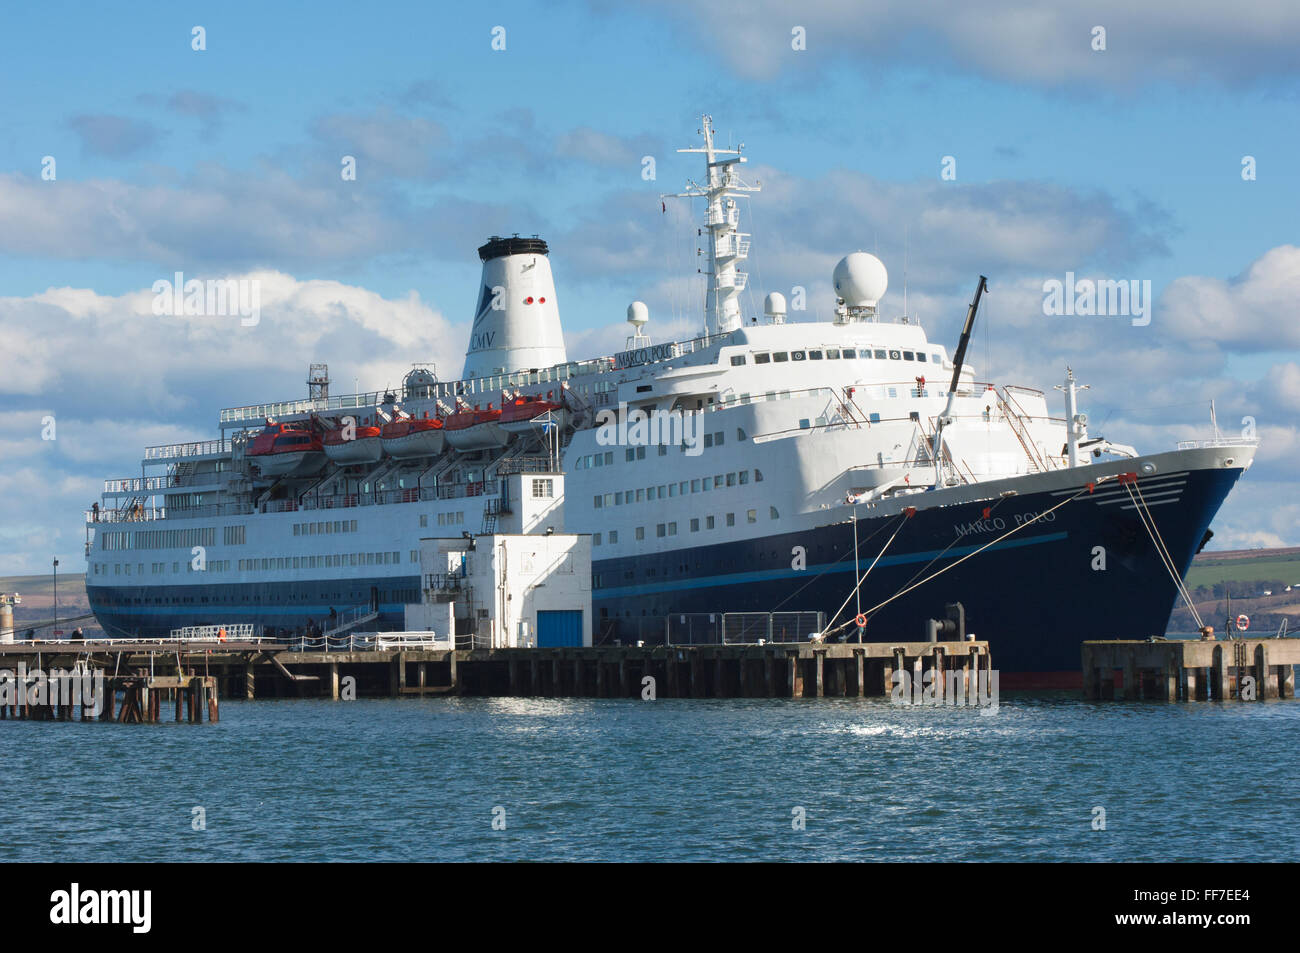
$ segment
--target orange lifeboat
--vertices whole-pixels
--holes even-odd
[[[437,418],[426,418],[403,417],[384,425],[381,430],[382,450],[388,454],[399,459],[438,455],[443,451],[445,443],[443,419]]]
[[[264,430],[253,439],[246,452],[246,457],[257,466],[261,476],[280,477],[307,475],[318,471],[325,465],[325,456],[320,435],[299,425],[290,423],[272,423],[268,421]]]

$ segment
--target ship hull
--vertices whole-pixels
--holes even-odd
[[[833,627],[852,620],[860,608],[870,616],[862,638],[873,641],[919,641],[926,618],[944,618],[948,603],[962,603],[969,632],[990,643],[994,667],[1006,676],[1004,684],[1066,687],[1079,684],[1080,643],[1086,639],[1162,636],[1178,592],[1117,473],[1149,466],[1156,471],[1136,483],[1179,575],[1185,574],[1215,514],[1242,471],[1247,455],[1230,449],[1186,451],[1002,481],[857,508],[857,565],[863,572],[879,557],[854,599],[854,527],[850,505],[828,510],[818,526],[593,562],[594,627],[603,641],[663,643],[666,617],[680,613],[821,611]],[[419,600],[419,576],[408,576],[175,586],[87,586],[92,610],[110,635],[157,636],[184,625],[247,622],[291,630],[326,617],[330,609],[374,600],[380,613],[374,628],[401,628],[406,603]],[[851,624],[833,637],[856,640],[858,627]],[[1086,481],[1100,481],[1089,493]]]
[[[990,643],[994,668],[1013,675],[1012,684],[1064,687],[1080,684],[1080,646],[1085,639],[1144,638],[1163,635],[1178,592],[1127,493],[1113,481],[1090,493],[1080,487],[952,506],[920,508],[910,517],[901,514],[857,520],[858,567],[865,572],[897,528],[898,533],[853,598],[854,528],[851,520],[798,532],[634,558],[596,562],[593,597],[598,629],[609,641],[662,643],[665,617],[675,613],[822,611],[830,628],[850,622],[836,637],[848,642],[858,638],[855,615],[892,599],[870,615],[862,637],[870,641],[923,641],[925,619],[944,619],[947,604],[961,602],[969,632]],[[1239,467],[1175,472],[1143,482],[1152,517],[1181,577],[1186,573],[1213,517],[1242,471]],[[1073,491],[1084,494],[995,544],[1009,529],[1062,503]],[[795,550],[802,547],[807,568],[793,568]],[[909,586],[941,570],[941,574],[904,594]]]

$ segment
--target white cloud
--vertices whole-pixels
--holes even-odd
[[[972,3],[961,0],[805,0],[794,7],[781,0],[753,0],[696,5],[679,0],[666,6],[679,17],[679,29],[701,44],[725,35],[726,42],[710,46],[709,53],[720,52],[743,78],[764,79],[783,71],[814,70],[837,58],[862,66],[956,68],[999,79],[1053,87],[1074,84],[1119,88],[1146,81],[1243,83],[1295,77],[1300,67],[1294,53],[1300,38],[1300,6],[1268,0],[1244,0],[1229,5],[1213,0],[1151,0],[1137,4],[1122,0],[1094,0],[1085,5],[1006,0]],[[793,50],[791,30],[798,25],[806,30],[806,51]],[[1097,25],[1106,29],[1106,51],[1094,52],[1092,31]]]
[[[1270,250],[1252,263],[1243,274],[1227,280],[1212,276],[1187,276],[1170,283],[1158,304],[1165,325],[1173,336],[1186,342],[1209,342],[1234,351],[1266,351],[1300,347],[1300,322],[1295,320],[1296,303],[1300,300],[1300,246],[1284,245]]]

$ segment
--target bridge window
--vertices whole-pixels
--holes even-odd
[[[746,357],[743,355],[733,355],[730,359],[731,366],[742,366],[746,364]]]
[[[754,356],[755,360],[755,364],[766,364],[771,362],[771,356],[767,353],[756,353]]]
[[[888,355],[889,359],[894,360],[901,360],[901,352],[897,350],[890,350]]]
[[[784,362],[788,362],[789,359],[788,352],[774,352],[773,357],[774,361],[778,363]]]
[[[808,353],[808,358],[811,360],[823,360],[823,352],[819,350],[809,350]]]
[[[845,359],[854,359],[857,355],[856,349],[848,348],[842,349],[842,357]],[[870,352],[867,351],[862,355],[869,358]]]
[[[827,359],[840,359],[840,353],[839,349],[827,349],[825,353]]]
[[[885,350],[881,349],[874,350],[874,355],[875,359],[882,360],[886,359],[887,355]]]
[[[903,359],[906,360],[911,361],[915,360],[915,353],[911,351],[903,351]]]

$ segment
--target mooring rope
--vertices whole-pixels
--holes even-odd
[[[1183,581],[1177,572],[1170,555],[1147,504],[1136,483],[1124,483],[1125,488],[1151,540],[1164,567],[1174,582],[1177,590],[1190,611],[1198,629],[1204,627],[1204,622],[1190,597]]]
[[[1096,486],[1120,476],[1112,475],[1092,482],[1054,506],[1040,513],[979,548],[917,582],[907,586],[864,613],[869,619],[871,615],[909,592],[934,579],[1043,518],[1083,495],[1092,493]],[[825,634],[829,635],[848,627],[849,621],[834,629],[828,629]]]
[[[915,512],[915,508],[909,507],[899,515],[903,517],[890,537],[867,569],[857,581],[855,586],[841,606],[833,616],[827,628],[827,632],[836,631],[833,627],[836,619],[859,590],[869,574],[892,544],[906,522]],[[857,517],[855,512],[853,518],[856,524]]]

